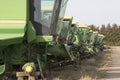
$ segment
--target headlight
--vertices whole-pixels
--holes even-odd
[[[24,64],[22,68],[25,73],[32,73],[35,69],[35,64],[33,62],[29,62],[25,64],[25,66]]]
[[[33,71],[33,67],[29,65],[27,65],[26,67],[25,65],[24,71],[28,73],[31,73]]]

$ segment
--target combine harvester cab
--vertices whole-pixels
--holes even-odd
[[[90,28],[88,27],[89,26],[85,24],[83,25],[79,25],[78,34],[79,45],[80,47],[79,53],[81,54],[81,58],[89,57],[90,55],[94,53],[94,52],[90,44],[91,40],[90,37],[91,39],[91,35]]]
[[[78,26],[80,25],[76,24],[78,23],[73,21],[71,25],[69,36],[68,41],[69,46],[70,45],[74,45],[72,44],[78,45],[78,36],[77,38]]]
[[[69,35],[72,22],[73,18],[72,16],[67,17],[65,16],[62,23],[63,23],[61,30],[61,32],[59,38],[64,40],[67,41],[68,41],[68,37]],[[64,41],[63,40],[63,42],[64,42]],[[65,41],[65,43],[66,43],[66,42]]]
[[[51,59],[51,61],[53,61],[52,65],[53,64],[55,66],[61,65],[63,65],[61,66],[66,65],[67,61],[68,63],[75,60],[75,56],[72,52],[71,54],[71,49],[72,45],[69,43],[70,41],[71,30],[72,20],[74,18],[70,17],[64,17],[64,20],[62,22],[63,24],[61,28],[60,35],[59,34],[58,39],[56,43],[49,47],[47,51],[48,51],[50,55],[48,56],[52,56]],[[73,45],[73,42],[72,43]]]
[[[96,43],[95,43],[98,50],[99,51],[103,51],[104,47],[103,40],[105,36],[101,34],[98,34],[96,39]]]
[[[65,11],[67,3],[68,0],[18,0],[20,1],[12,0],[8,1],[4,0],[1,0],[0,3],[0,11],[1,9],[0,16],[0,75],[1,75],[6,72],[19,71],[23,68],[24,72],[27,72],[30,76],[30,74],[34,74],[35,71],[39,71],[42,78],[44,78],[44,70],[47,66],[47,55],[46,51],[50,41],[51,42],[52,42],[60,32],[60,30]],[[18,76],[22,74],[23,76],[23,73],[20,73],[16,75]]]
[[[77,65],[79,65],[80,61],[80,57],[79,48],[80,48],[79,45],[79,41],[78,32],[79,34],[78,30],[79,32],[79,27],[78,23],[73,21],[71,27],[68,40],[68,45],[71,45],[70,53],[74,55],[75,59],[74,60]]]

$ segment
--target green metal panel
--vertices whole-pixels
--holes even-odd
[[[36,32],[31,22],[29,21],[27,28],[27,38],[28,42],[32,42],[32,41],[36,43],[37,42],[46,42],[47,41],[48,42],[53,40],[52,36],[47,36],[49,35],[43,36],[41,36],[37,35],[36,37]]]
[[[27,9],[26,2],[28,1],[24,0],[0,0],[0,46],[3,46],[17,43],[21,43],[23,39],[24,33],[24,28],[26,24],[26,13],[27,15],[26,11]]]
[[[26,4],[26,0],[0,0],[0,19],[4,20],[8,19],[6,20],[11,19],[15,20],[18,19],[22,19],[23,20],[24,19],[25,21],[26,17],[26,6],[27,8]]]
[[[78,45],[79,44],[79,40],[77,35],[75,35],[76,40],[75,38],[74,44]]]
[[[20,34],[3,34],[1,35],[0,36],[0,41],[3,40],[5,40],[14,38],[19,37],[24,37]]]
[[[3,37],[6,37],[7,38],[7,37],[10,37],[12,33],[13,35],[23,35],[24,31],[25,24],[0,24],[0,36],[3,36],[3,37],[0,37],[0,41]],[[6,34],[10,34],[10,36],[3,36],[4,34],[6,35]]]
[[[15,43],[20,43],[23,39],[24,34],[24,30],[25,24],[0,24],[0,45],[7,45]]]
[[[46,36],[48,35],[44,36],[37,36],[35,41],[33,42],[49,42],[53,40],[53,37],[51,36]]]
[[[0,40],[0,46],[4,46],[14,44],[21,43],[23,41],[23,37],[17,37],[8,39],[2,40]]]
[[[66,57],[67,55],[65,48],[61,45],[59,44],[55,45],[54,45],[47,48],[48,54],[49,55],[59,56]]]
[[[28,42],[30,42],[34,40],[35,40],[36,36],[36,32],[31,22],[29,20],[28,25],[26,28],[28,29],[26,29],[27,31],[27,38]]]

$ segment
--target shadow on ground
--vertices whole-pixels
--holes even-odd
[[[102,77],[104,77],[106,73],[103,67],[105,67],[105,66],[107,63],[105,60],[109,58],[110,54],[109,53],[111,52],[107,51],[103,51],[105,52],[101,52],[94,56],[94,57],[87,59],[86,59],[81,62],[81,66],[80,64],[77,68],[74,68],[72,65],[66,66],[62,68],[56,69],[52,71],[51,72],[48,77],[49,77],[49,80],[97,80],[101,78]]]

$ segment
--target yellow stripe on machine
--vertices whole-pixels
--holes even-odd
[[[26,20],[0,20],[0,24],[25,24],[26,22]]]

